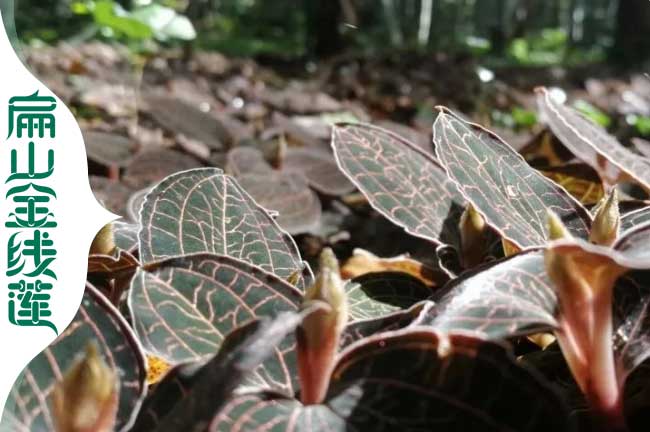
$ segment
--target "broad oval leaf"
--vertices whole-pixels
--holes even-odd
[[[13,386],[0,425],[0,430],[40,432],[49,432],[55,430],[49,403],[49,399],[55,383],[62,378],[64,373],[73,365],[89,343],[95,343],[98,349],[108,366],[116,370],[119,381],[119,402],[116,425],[116,431],[127,431],[137,414],[146,390],[146,369],[144,357],[141,347],[128,324],[106,298],[90,285],[87,286],[79,311],[73,321],[57,340],[31,361]]]
[[[423,317],[420,323],[432,326],[435,330],[447,332],[465,331],[490,339],[501,339],[515,335],[529,334],[548,330],[557,327],[555,316],[557,299],[552,283],[546,273],[543,254],[538,251],[531,251],[479,267],[450,282],[435,306],[428,315]]]
[[[329,394],[324,404],[304,406],[297,401],[261,393],[235,396],[214,419],[208,431],[242,431],[271,429],[275,431],[355,431],[376,430],[380,431],[469,430],[494,431],[512,430],[521,431],[571,431],[567,412],[561,400],[535,375],[518,365],[508,351],[500,345],[463,336],[444,337],[422,327],[380,334],[355,343],[343,352],[333,373]]]
[[[281,312],[297,310],[302,300],[302,295],[297,289],[276,276],[248,263],[230,257],[207,254],[199,254],[166,261],[150,272],[139,270],[132,281],[128,301],[135,330],[146,350],[172,364],[202,360],[216,353],[227,334],[243,323],[264,316],[274,316]],[[278,377],[274,377],[279,386],[290,386],[291,380],[284,370],[277,370]]]
[[[228,152],[226,166],[226,171],[233,176],[238,177],[252,173],[262,174],[263,173],[269,173],[273,171],[273,169],[270,164],[266,161],[263,154],[259,149],[249,146],[240,146],[234,148]]]
[[[335,158],[340,168],[368,199],[371,205],[379,212],[394,223],[404,228],[408,233],[439,244],[445,243],[454,245],[458,243],[458,220],[465,204],[465,200],[439,164],[434,158],[413,144],[394,134],[383,129],[363,124],[339,124],[333,128],[332,142]]]
[[[240,385],[245,385],[247,376],[253,374],[263,381],[265,369],[272,367],[282,368],[284,365],[277,363],[275,354],[284,354],[277,349],[285,337],[290,336],[303,319],[302,315],[294,312],[282,312],[273,321],[267,317],[252,321],[237,328],[226,337],[218,354],[203,364],[191,363],[179,365],[170,371],[156,387],[155,391],[145,401],[132,432],[169,431],[191,430],[193,424],[209,421]]]
[[[109,167],[111,166],[122,167],[128,165],[132,155],[132,144],[130,140],[123,136],[112,133],[101,132],[97,131],[84,131],[83,136],[86,147],[88,158],[93,161]]]
[[[193,157],[175,150],[161,148],[159,149],[147,150],[139,153],[133,158],[125,171],[123,176],[124,182],[134,189],[138,190],[149,186],[157,182],[174,173],[200,167],[203,166],[201,162]]]
[[[302,289],[311,279],[310,269],[302,262],[295,241],[278,226],[271,216],[250,197],[233,178],[214,168],[206,168],[177,173],[167,178],[155,187],[146,197],[140,213],[141,230],[139,235],[140,245],[140,258],[144,265],[157,261],[188,254],[207,252],[230,256],[252,263],[285,279],[297,271],[303,272],[298,284]]]
[[[362,275],[351,280],[348,284],[347,292],[348,298],[350,319],[354,321],[381,317],[410,307],[417,303],[430,297],[432,292],[425,284],[418,279],[408,274],[399,272],[376,272]]]
[[[274,171],[262,174],[252,173],[241,176],[237,180],[241,187],[253,197],[258,204],[268,210],[277,212],[278,216],[275,220],[277,224],[289,233],[293,235],[312,231],[319,226],[322,212],[321,203],[318,196],[309,187],[306,179],[300,172],[282,172]]]
[[[540,109],[552,131],[575,156],[580,158],[597,170],[603,179],[610,185],[614,185],[631,177],[647,189],[650,189],[650,160],[642,157],[621,145],[618,141],[599,126],[591,122],[575,110],[553,100],[549,92],[544,87],[537,90]]]
[[[338,196],[347,194],[355,190],[355,186],[350,182],[340,170],[331,154],[320,148],[305,147],[301,148],[289,148],[282,162],[282,169],[286,171],[297,171],[303,174],[307,179],[311,187],[324,194]]]
[[[496,135],[478,125],[464,121],[445,109],[441,109],[434,125],[434,136],[435,148],[438,159],[465,198],[482,214],[487,223],[508,240],[522,249],[545,245],[547,241],[547,209],[553,210],[563,221],[569,230],[578,237],[587,238],[592,220],[587,210],[561,187],[528,165],[524,159]]]
[[[197,140],[214,150],[223,150],[225,146],[231,144],[231,137],[228,131],[215,117],[196,108],[174,97],[156,94],[148,94],[144,98],[146,112],[162,127],[176,134],[181,134],[188,138]]]

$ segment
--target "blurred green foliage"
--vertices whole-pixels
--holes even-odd
[[[606,114],[591,104],[583,100],[576,100],[573,105],[575,109],[576,109],[580,112],[585,116],[590,119],[604,128],[608,128],[612,124],[612,119]]]
[[[230,55],[249,56],[264,54],[287,57],[332,55],[345,50],[358,50],[374,53],[398,50],[465,52],[475,56],[486,56],[493,63],[511,63],[527,65],[574,64],[604,60],[605,54],[611,54],[621,27],[617,24],[621,0],[593,0],[589,2],[568,0],[272,0],[17,0],[16,16],[17,32],[27,43],[35,40],[51,43],[64,39],[100,38],[117,40],[138,47],[149,41],[164,42],[194,40],[198,47],[218,50]],[[641,0],[627,0],[645,5]]]
[[[70,6],[72,12],[78,15],[91,17],[97,31],[102,37],[120,40],[132,44],[154,39],[160,42],[175,40],[188,41],[196,38],[196,32],[193,25],[187,17],[179,13],[171,7],[162,4],[146,2],[136,5],[131,10],[127,10],[120,4],[112,0],[74,1]]]
[[[635,127],[636,131],[642,136],[646,137],[650,136],[650,117],[646,116],[630,115],[627,119],[628,123]]]

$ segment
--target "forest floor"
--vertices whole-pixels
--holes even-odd
[[[432,153],[431,130],[437,105],[445,105],[492,129],[529,159],[547,157],[542,142],[544,128],[537,118],[533,88],[539,85],[563,88],[569,101],[593,110],[626,145],[636,145],[641,155],[650,150],[650,143],[641,139],[638,129],[630,125],[630,116],[650,116],[650,80],[641,73],[621,73],[605,66],[588,66],[567,70],[560,67],[484,69],[472,57],[436,55],[426,57],[398,52],[378,59],[344,55],[323,64],[289,64],[227,58],[217,53],[198,52],[186,55],[178,50],[142,59],[121,48],[98,43],[28,49],[25,59],[35,74],[73,110],[84,132],[89,162],[90,183],[97,197],[108,209],[130,221],[137,222],[139,206],[147,189],[170,173],[202,166],[219,167],[238,178],[247,191],[265,208],[280,211],[279,222],[296,240],[304,257],[312,262],[324,246],[331,246],[341,260],[350,257],[357,247],[387,258],[406,252],[426,262],[433,255],[430,244],[407,235],[373,211],[336,167],[329,145],[331,124],[341,121],[364,121],[389,129]]]

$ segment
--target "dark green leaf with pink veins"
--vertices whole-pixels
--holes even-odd
[[[396,135],[383,129],[363,124],[339,124],[332,129],[332,145],[337,163],[341,169],[366,197],[374,208],[394,223],[404,228],[408,233],[431,241],[437,244],[458,244],[458,221],[464,207],[465,200],[435,158],[415,145]]]
[[[634,211],[632,211],[621,216],[620,225],[621,232],[623,233],[632,228],[650,221],[650,207],[645,207]]]
[[[491,339],[501,339],[515,335],[527,334],[554,329],[557,325],[555,315],[557,300],[553,286],[546,273],[543,254],[539,251],[530,251],[498,262],[487,264],[466,273],[446,286],[435,306],[419,319],[417,323],[431,326],[436,330],[447,332],[461,331],[474,333],[481,337]]]
[[[195,253],[213,253],[230,256],[256,265],[285,279],[297,271],[301,272],[297,286],[303,289],[312,278],[310,269],[301,259],[296,245],[291,236],[281,229],[269,214],[253,200],[233,178],[214,168],[206,168],[181,172],[168,177],[159,184],[147,195],[140,214],[141,230],[139,235],[141,260],[144,265],[170,258]]]
[[[491,132],[475,124],[464,121],[446,109],[442,109],[434,125],[434,142],[438,159],[465,198],[482,214],[487,223],[504,237],[521,248],[529,248],[547,244],[547,209],[554,211],[563,221],[571,233],[578,237],[587,238],[592,218],[586,209],[564,189],[528,165],[524,159],[506,143]]]
[[[570,431],[567,412],[561,400],[532,373],[518,365],[508,351],[500,345],[464,336],[444,337],[424,328],[412,328],[375,335],[349,346],[341,355],[333,373],[329,391],[323,404],[306,406],[294,399],[278,397],[268,393],[251,393],[234,396],[216,416],[208,427],[209,431],[230,432],[264,430],[300,432],[339,431],[449,431]],[[409,366],[395,368],[396,364]]]
[[[239,326],[253,319],[268,316],[272,317],[284,311],[297,311],[303,297],[297,289],[272,274],[252,265],[229,257],[206,254],[168,260],[151,272],[139,270],[133,278],[128,300],[135,330],[145,349],[172,364],[204,360],[218,351],[226,335]],[[276,354],[278,367],[268,370],[256,377],[256,384],[288,391],[292,388],[293,339],[285,341]]]
[[[202,422],[209,422],[217,411],[225,404],[240,385],[250,384],[247,380],[251,374],[257,374],[272,365],[279,346],[285,338],[291,336],[302,320],[304,313],[290,312],[282,312],[273,320],[266,317],[249,322],[237,328],[227,336],[217,354],[204,363],[189,363],[180,365],[172,369],[156,387],[155,391],[146,398],[140,414],[131,432],[170,431],[192,430],[192,426]]]
[[[586,118],[575,110],[553,100],[550,93],[541,87],[538,91],[538,103],[545,120],[555,135],[574,155],[593,167],[608,184],[613,185],[630,177],[646,188],[650,188],[650,161],[625,147],[603,129]]]
[[[141,347],[126,321],[107,299],[92,286],[87,285],[80,307],[75,318],[60,336],[47,348],[31,361],[14,384],[8,399],[0,425],[0,431],[11,431],[50,432],[55,430],[50,403],[50,396],[57,381],[61,380],[64,373],[71,368],[85,351],[88,343],[94,343],[103,359],[109,367],[116,371],[119,382],[119,400],[115,431],[128,431],[140,407],[146,391],[146,369],[144,357]]]

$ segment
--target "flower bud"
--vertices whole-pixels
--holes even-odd
[[[328,388],[331,374],[338,350],[340,336],[347,322],[348,312],[347,295],[345,289],[345,285],[340,276],[338,263],[331,249],[327,248],[322,251],[320,258],[320,271],[314,283],[307,289],[303,299],[302,310],[313,308],[316,309],[306,316],[302,324],[297,330],[297,343],[298,367],[301,385],[301,399],[304,404],[319,404],[324,398]]]
[[[116,375],[106,364],[99,355],[95,344],[89,344],[83,358],[72,366],[66,373],[62,380],[57,383],[52,394],[52,406],[56,432],[108,432],[113,430],[118,404],[118,392]]]
[[[547,215],[548,237],[549,240],[569,239],[573,237],[572,236],[562,221],[556,213],[549,209],[547,209]]]
[[[111,255],[115,249],[114,237],[113,228],[111,222],[102,227],[93,240],[91,246],[90,250],[90,254]]]
[[[476,210],[472,204],[468,204],[461,216],[459,224],[459,228],[461,240],[461,254],[463,266],[466,268],[474,267],[482,262],[486,252],[485,236],[487,228],[485,221],[481,214]]]
[[[603,198],[596,211],[590,234],[590,241],[598,245],[609,246],[615,242],[618,236],[620,227],[620,217],[618,201],[618,194],[616,189],[614,188],[609,195]]]

